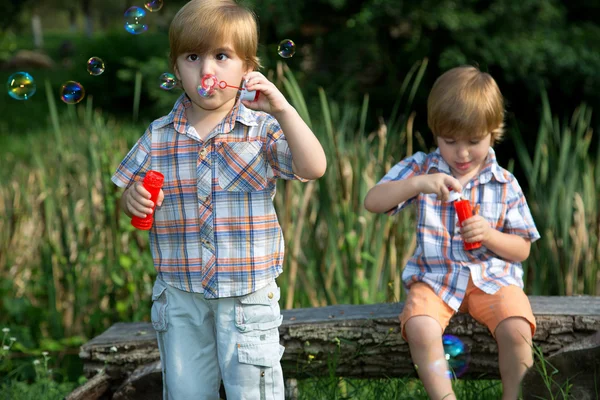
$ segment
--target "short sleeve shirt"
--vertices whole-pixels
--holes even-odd
[[[463,300],[470,275],[476,286],[485,292],[493,294],[503,286],[512,285],[523,287],[523,271],[521,263],[504,260],[484,246],[475,250],[465,251],[455,211],[452,202],[440,202],[435,194],[420,194],[390,210],[389,214],[393,214],[411,204],[416,205],[417,216],[416,249],[403,271],[402,277],[404,284],[408,287],[415,282],[425,282],[452,308],[457,311]],[[486,161],[479,174],[464,186],[462,195],[472,203],[480,205],[479,214],[487,220],[493,228],[505,233],[518,235],[532,242],[540,238],[524,195],[515,177],[508,171],[500,167],[497,163],[494,150],[490,148]],[[451,174],[450,166],[442,159],[439,149],[429,154],[419,152],[399,162],[378,183],[401,180],[422,174],[439,173]]]
[[[276,119],[268,114],[248,109],[238,102],[216,128],[203,141],[186,119],[185,109],[192,106],[189,98],[183,93],[168,115],[153,122],[122,161],[112,178],[114,184],[125,188],[142,179],[148,170],[157,170],[165,176],[163,191],[165,196],[162,205],[155,210],[153,225],[149,233],[149,241],[155,267],[160,278],[176,288],[191,292],[204,293],[205,298],[215,298],[244,295],[260,289],[275,279],[282,271],[284,244],[282,232],[272,201],[276,190],[276,179],[301,179],[292,172],[292,156],[284,135]]]

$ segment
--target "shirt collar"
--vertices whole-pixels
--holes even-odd
[[[185,93],[182,94],[175,103],[171,111],[168,115],[157,120],[154,125],[154,128],[161,128],[173,123],[174,130],[182,134],[190,134],[189,125],[184,111],[192,105],[191,101]],[[238,100],[232,109],[217,127],[215,128],[216,132],[212,136],[233,130],[236,121],[250,127],[258,125],[255,113],[246,107]]]
[[[482,168],[479,173],[478,178],[479,184],[484,184],[489,182],[493,177],[497,182],[506,183],[509,181],[498,164],[493,148],[490,147],[488,153],[486,160]],[[432,155],[431,160],[427,168],[426,173],[429,173],[430,170],[434,168],[438,171],[451,175],[452,174],[449,166],[442,157],[438,147]]]

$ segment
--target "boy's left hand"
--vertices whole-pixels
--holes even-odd
[[[257,71],[252,71],[245,76],[246,82],[246,89],[249,91],[257,91],[261,93],[256,101],[251,101],[245,100],[241,102],[247,107],[254,110],[267,112],[277,118],[277,114],[284,112],[290,105],[288,101],[275,85],[271,82],[261,73]]]
[[[464,221],[460,230],[462,236],[464,241],[468,243],[479,242],[485,243],[489,239],[492,228],[487,220],[480,215],[475,215],[470,218]]]

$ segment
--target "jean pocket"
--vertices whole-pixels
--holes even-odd
[[[163,281],[157,278],[153,288],[152,299],[153,303],[151,309],[151,319],[154,329],[158,332],[163,332],[167,330],[168,323],[167,322],[167,309],[168,303],[166,289],[167,291],[167,284]]]
[[[278,327],[281,325],[283,317],[280,312],[279,300],[280,298],[280,290],[274,282],[253,293],[243,296],[237,298],[235,304],[235,324],[240,332],[246,332],[256,330],[264,331]]]
[[[220,144],[218,151],[218,158],[217,173],[219,185],[222,189],[227,191],[248,192],[259,191],[264,190],[267,186],[267,163],[262,148],[262,142],[258,141],[251,141],[249,142],[224,142]]]
[[[266,367],[273,367],[279,364],[285,349],[285,347],[280,345],[277,341],[272,343],[261,343],[257,344],[247,343],[242,343],[238,345],[238,359],[239,363]]]

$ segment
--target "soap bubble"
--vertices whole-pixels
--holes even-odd
[[[214,90],[211,90],[203,88],[200,86],[198,86],[197,91],[199,95],[206,98],[211,96],[214,92]]]
[[[132,34],[140,34],[148,30],[148,26],[144,23],[146,12],[142,8],[135,6],[128,8],[124,14],[125,24],[124,26],[126,31]]]
[[[170,90],[176,87],[177,81],[175,75],[171,73],[162,73],[159,78],[160,84],[160,88],[166,90]]]
[[[77,104],[83,99],[85,95],[85,91],[83,87],[80,83],[73,81],[66,81],[62,86],[60,90],[60,95],[62,101],[68,104]]]
[[[455,377],[457,378],[461,376],[466,372],[470,358],[468,349],[462,341],[458,337],[451,335],[443,335],[442,340],[444,348],[445,360],[448,364],[450,368],[449,372],[451,377]]]
[[[17,72],[9,76],[7,83],[7,91],[10,96],[14,99],[19,100],[27,100],[36,93],[36,84],[33,78],[29,73],[25,72]]]
[[[87,70],[91,76],[92,75],[97,76],[102,74],[105,70],[105,65],[102,59],[98,57],[92,57],[88,60],[87,65]]]
[[[294,55],[296,50],[295,48],[295,44],[292,40],[288,39],[284,39],[279,43],[278,48],[277,50],[279,55],[284,58],[290,58]]]
[[[150,11],[151,12],[155,12],[160,10],[163,6],[163,0],[147,0],[144,5],[146,9]]]
[[[466,372],[470,357],[468,350],[462,341],[454,335],[443,335],[442,338],[444,353],[444,358],[435,361],[430,365],[428,367],[430,371],[440,376],[444,376],[450,379],[461,377]]]

